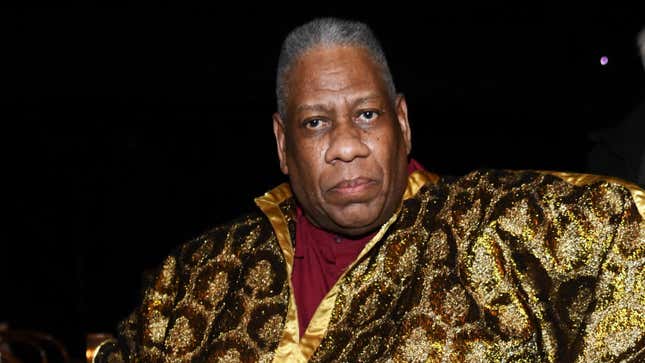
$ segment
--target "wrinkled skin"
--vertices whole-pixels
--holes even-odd
[[[282,173],[289,175],[291,187],[307,218],[316,226],[344,236],[357,237],[372,232],[386,222],[399,206],[405,189],[407,177],[407,157],[411,148],[411,140],[406,101],[402,95],[390,97],[377,65],[363,48],[347,46],[321,46],[305,52],[292,67],[287,78],[288,90],[287,109],[284,121],[277,112],[272,118]]]

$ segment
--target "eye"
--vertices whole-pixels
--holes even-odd
[[[373,110],[368,110],[366,111],[362,111],[359,115],[359,119],[363,121],[369,122],[373,121],[380,116],[380,112]]]
[[[303,122],[303,126],[308,129],[318,129],[322,127],[324,125],[325,121],[323,119],[317,118],[313,118],[315,119],[310,119],[306,120]]]

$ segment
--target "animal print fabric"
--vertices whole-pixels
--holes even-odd
[[[332,289],[336,295],[328,315],[316,313],[311,321],[326,319],[326,327],[311,351],[279,356],[280,361],[345,362],[594,362],[643,361],[645,339],[644,221],[629,191],[620,185],[601,181],[586,185],[574,185],[547,173],[488,170],[474,172],[453,181],[428,182],[403,202],[392,223],[377,241],[373,241]],[[284,346],[290,300],[289,270],[270,217],[257,212],[212,230],[182,246],[164,261],[151,285],[146,289],[141,306],[120,325],[118,341],[105,343],[95,358],[96,362],[265,362],[277,360],[276,350]],[[287,196],[278,205],[285,222],[282,232],[294,238],[295,200]]]

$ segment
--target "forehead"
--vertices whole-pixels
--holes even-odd
[[[374,96],[386,98],[386,89],[379,67],[369,55],[368,51],[358,47],[346,46],[321,46],[308,51],[297,60],[290,73],[288,82],[290,106],[296,106],[303,103],[314,103],[318,102],[327,103],[344,99],[359,98],[367,96]]]

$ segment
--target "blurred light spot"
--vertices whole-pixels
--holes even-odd
[[[606,56],[602,56],[600,59],[600,63],[603,67],[604,66],[608,64],[608,57]]]

